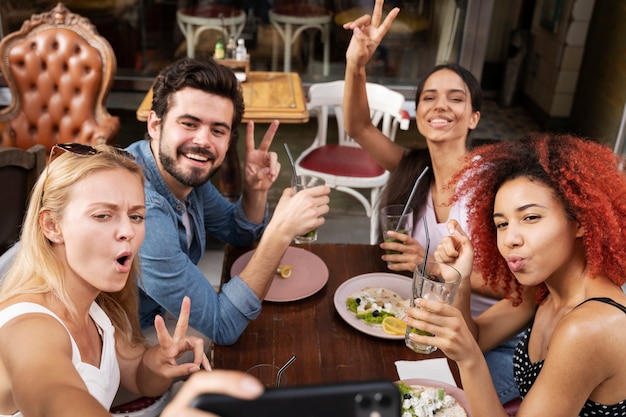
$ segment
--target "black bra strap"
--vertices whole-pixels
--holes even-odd
[[[626,312],[626,307],[614,301],[610,298],[604,297],[599,297],[595,298],[590,298],[580,303],[577,307],[589,301],[597,301],[612,305],[613,306],[618,308],[624,312],[625,314]]]

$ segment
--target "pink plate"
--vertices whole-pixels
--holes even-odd
[[[303,299],[316,293],[324,287],[328,281],[329,273],[328,269],[323,260],[316,255],[304,249],[290,246],[286,251],[280,262],[281,265],[292,265],[292,275],[288,279],[284,279],[276,275],[265,298],[265,301],[279,302],[288,302]],[[240,256],[233,264],[230,272],[232,277],[239,274],[248,263],[254,252],[254,249]]]
[[[408,379],[400,381],[408,385],[418,385],[437,388],[443,388],[447,394],[453,396],[465,410],[468,417],[471,417],[469,409],[469,404],[463,390],[453,385],[438,381],[429,379]]]

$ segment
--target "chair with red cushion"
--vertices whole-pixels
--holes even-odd
[[[309,90],[309,113],[317,117],[318,129],[314,141],[295,161],[297,171],[299,175],[314,175],[323,178],[329,187],[353,196],[362,204],[370,221],[370,244],[376,244],[378,239],[378,224],[377,201],[381,190],[388,180],[389,172],[384,169],[352,138],[347,135],[344,129],[343,114],[343,100],[344,80],[324,83],[313,84]],[[379,84],[368,83],[366,85],[371,118],[374,125],[378,126],[387,137],[394,141],[398,127],[404,130],[408,129],[410,120],[408,114],[403,108],[405,100],[403,95]],[[334,114],[336,118],[338,133],[338,143],[334,144],[327,143],[328,119]],[[370,190],[369,199],[360,190]]]

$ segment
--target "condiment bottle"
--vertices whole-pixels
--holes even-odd
[[[247,50],[245,46],[244,39],[241,38],[237,40],[236,57],[235,59],[238,61],[243,61],[247,60]]]
[[[236,51],[237,45],[234,37],[230,36],[226,48],[226,55],[227,59],[236,59]]]
[[[224,45],[221,37],[219,37],[215,45],[214,55],[214,59],[219,60],[224,59],[225,56]]]

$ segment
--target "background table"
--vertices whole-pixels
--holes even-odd
[[[358,275],[374,272],[390,272],[380,258],[382,251],[378,246],[355,244],[314,244],[297,245],[310,251],[324,260],[329,270],[329,280],[325,287],[313,296],[294,302],[280,303],[264,302],[260,316],[250,324],[236,343],[230,346],[214,345],[213,362],[215,368],[245,370],[256,364],[271,363],[281,366],[295,354],[298,358],[286,371],[289,385],[295,385],[381,379],[398,380],[395,360],[415,360],[446,357],[440,350],[430,355],[416,354],[406,347],[403,340],[388,340],[367,335],[355,329],[343,320],[335,310],[333,298],[336,289],[346,280]],[[230,269],[234,261],[251,248],[235,248],[227,245],[224,259],[222,283],[230,279]],[[457,365],[449,360],[449,364],[456,381],[461,386]]]
[[[244,99],[245,109],[242,121],[245,123],[249,121],[260,123],[269,123],[276,118],[282,123],[306,123],[310,119],[303,90],[302,82],[299,74],[294,72],[276,72],[250,71],[246,81],[241,83]],[[145,95],[136,112],[136,116],[139,121],[147,121],[150,112],[153,96],[152,87]]]
[[[209,5],[202,5],[192,6],[184,9],[178,10],[176,16],[178,25],[186,40],[187,57],[195,57],[195,49],[202,32],[209,30],[215,30],[223,33],[223,42],[225,47],[230,36],[236,39],[240,37],[246,22],[246,13],[238,9],[223,5],[207,4]]]
[[[323,75],[328,77],[329,73],[330,41],[330,25],[332,18],[332,13],[324,7],[312,5],[296,4],[298,5],[284,6],[277,9],[270,9],[269,14],[269,20],[276,29],[272,43],[272,70],[277,69],[277,33],[282,38],[284,50],[284,62],[283,67],[284,71],[291,71],[291,48],[297,37],[307,30],[314,29],[320,31],[323,45]],[[314,43],[311,37],[309,44],[309,61],[308,65],[312,65]]]

